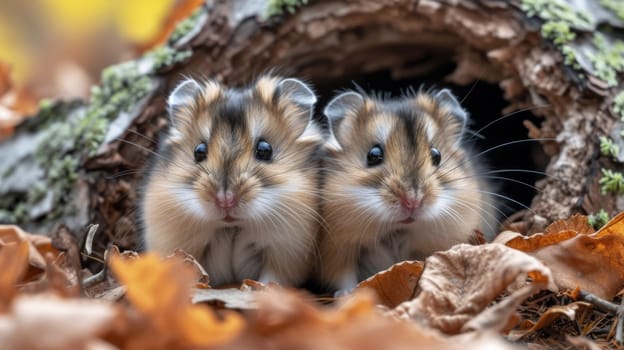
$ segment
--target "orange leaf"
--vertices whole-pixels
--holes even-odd
[[[190,291],[195,282],[196,274],[192,266],[175,257],[164,261],[154,254],[147,254],[135,259],[124,259],[118,255],[112,255],[110,261],[111,267],[115,275],[127,288],[126,294],[131,304],[139,310],[145,317],[145,321],[150,327],[144,328],[142,338],[153,342],[154,334],[162,334],[168,347],[183,347],[216,346],[226,343],[238,335],[244,326],[244,321],[238,314],[231,312],[225,312],[219,320],[212,310],[201,305],[193,305],[190,301]]]
[[[29,247],[28,243],[22,241],[17,244],[9,245],[0,248],[0,271],[3,271],[0,274],[0,313],[6,310],[15,293],[15,286],[20,281],[27,269],[28,265],[28,253]]]
[[[369,288],[375,291],[379,298],[382,305],[392,308],[405,301],[411,300],[415,293],[416,288],[424,267],[424,263],[419,261],[405,261],[393,265],[388,269],[378,273],[359,284],[357,288]]]
[[[448,334],[456,334],[474,330],[487,330],[504,331],[509,327],[518,305],[533,293],[545,288],[553,288],[551,272],[540,261],[526,254],[499,244],[489,244],[478,246],[462,244],[443,252],[438,252],[426,259],[424,270],[419,281],[419,293],[415,299],[401,304],[393,310],[393,314],[402,318],[409,318]],[[489,305],[509,288],[515,291],[493,306]],[[533,283],[525,283],[527,276],[532,276]]]

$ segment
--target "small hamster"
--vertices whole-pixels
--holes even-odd
[[[168,133],[162,142],[145,185],[141,209],[144,227],[144,248],[166,254],[179,248],[193,255],[206,269],[212,285],[221,285],[249,279],[295,286],[308,278],[313,262],[320,221],[318,213],[319,151],[324,139],[322,127],[312,118],[316,97],[310,87],[298,79],[267,75],[261,77],[247,88],[227,88],[215,81],[199,81],[188,79],[179,84],[167,99],[171,123]]]
[[[320,239],[320,279],[326,285],[338,290],[338,294],[348,293],[358,282],[400,261],[421,259],[436,251],[445,250],[456,244],[470,241],[476,230],[492,235],[497,222],[487,184],[479,176],[480,170],[463,139],[468,119],[467,114],[448,89],[437,92],[420,92],[398,98],[385,99],[353,91],[344,92],[329,102],[324,111],[330,123],[331,133],[326,142],[326,153],[322,211],[327,226]]]

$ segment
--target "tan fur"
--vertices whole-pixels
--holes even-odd
[[[329,149],[326,164],[326,175],[324,181],[322,210],[327,227],[320,240],[320,277],[323,282],[344,292],[354,287],[356,282],[396,262],[411,259],[421,259],[435,251],[448,249],[455,244],[470,241],[475,230],[487,231],[493,229],[496,219],[491,213],[491,198],[480,191],[488,189],[475,176],[477,171],[466,150],[460,147],[458,140],[461,124],[444,106],[440,106],[431,95],[422,93],[412,98],[389,102],[366,97],[360,110],[350,110],[334,132],[342,150]],[[404,224],[398,223],[407,217],[402,211],[399,198],[410,191],[423,199],[416,212],[413,223]],[[384,163],[378,166],[367,167],[366,159],[368,151],[378,143],[384,149]],[[398,115],[398,104],[413,114],[413,140],[408,139],[406,125]],[[431,161],[431,146],[440,149],[442,162],[438,168]]]
[[[250,89],[228,90],[213,82],[204,82],[199,98],[186,106],[177,109],[172,130],[163,143],[167,147],[160,153],[168,155],[168,159],[158,159],[147,182],[142,206],[145,228],[145,240],[147,248],[165,254],[179,248],[191,253],[204,265],[214,285],[238,282],[245,278],[257,279],[291,285],[301,283],[309,273],[319,225],[317,186],[318,163],[314,156],[323,138],[318,130],[318,137],[300,140],[296,137],[302,134],[308,122],[305,110],[282,94],[274,105],[273,97],[280,79],[276,77],[262,77]],[[232,212],[239,220],[233,223],[223,222],[225,212],[215,205],[217,192],[226,188],[240,196],[239,206]],[[227,118],[217,113],[234,98],[240,98],[243,104],[240,116],[229,116],[243,120],[245,127],[226,122]],[[268,163],[255,159],[255,147],[260,137],[273,146],[274,160]],[[193,151],[200,142],[205,142],[208,150],[206,160],[196,164]],[[255,260],[254,254],[259,252],[263,256]],[[177,132],[183,137],[171,137]]]

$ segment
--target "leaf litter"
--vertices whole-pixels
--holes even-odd
[[[192,256],[181,251],[164,258],[151,254],[120,253],[114,248],[106,250],[106,267],[97,278],[79,264],[77,245],[60,230],[49,237],[27,233],[15,226],[0,226],[0,345],[1,349],[252,349],[322,348],[343,349],[467,349],[618,348],[617,329],[621,292],[624,288],[624,214],[620,214],[596,233],[587,225],[585,216],[577,216],[554,223],[542,233],[528,237],[505,231],[494,243],[478,245],[459,245],[431,256],[423,262],[413,261],[399,263],[361,283],[352,295],[338,299],[328,305],[319,304],[319,298],[304,291],[246,281],[239,288],[213,289],[205,272]]]

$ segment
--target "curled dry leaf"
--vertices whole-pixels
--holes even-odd
[[[123,347],[130,348],[173,348],[217,346],[227,343],[239,334],[243,326],[243,319],[235,312],[224,312],[218,317],[209,307],[191,304],[189,297],[191,287],[196,281],[196,273],[190,265],[179,259],[162,260],[154,254],[146,254],[137,259],[125,260],[120,256],[116,255],[111,256],[110,263],[114,274],[126,288],[126,296],[142,317],[136,323],[130,343]]]
[[[560,289],[572,289],[579,288],[584,291],[594,294],[602,298],[610,300],[624,287],[624,212],[614,218],[597,232],[590,234],[594,230],[587,226],[585,217],[578,215],[567,220],[563,220],[550,225],[545,234],[537,234],[527,237],[517,235],[513,238],[507,233],[502,237],[497,238],[497,242],[504,242],[507,246],[524,251],[537,258],[551,269],[555,282]]]
[[[424,267],[424,263],[419,261],[405,261],[393,265],[388,269],[378,273],[362,282],[358,286],[358,288],[371,288],[377,295],[381,304],[389,308],[393,308],[405,301],[411,300],[415,294],[416,288]]]
[[[192,293],[192,303],[206,303],[221,308],[243,310],[256,308],[255,299],[255,293],[251,291],[247,291],[233,288],[223,289],[209,289],[195,288]]]
[[[15,286],[22,278],[28,267],[28,257],[29,247],[28,243],[23,241],[18,243],[1,247],[0,250],[0,272],[0,312],[7,310],[16,292]]]
[[[551,307],[541,315],[537,322],[533,322],[528,320],[523,323],[520,329],[511,331],[508,337],[511,341],[516,341],[529,334],[535,332],[552,324],[556,320],[564,316],[571,320],[575,320],[576,314],[577,312],[586,308],[591,308],[591,304],[586,302],[575,302],[565,305],[558,305]]]
[[[14,126],[20,123],[25,116],[33,114],[37,111],[38,107],[37,99],[24,89],[16,89],[11,79],[11,69],[10,65],[0,61],[0,140],[10,135]]]
[[[418,286],[418,294],[415,299],[401,304],[390,313],[396,317],[414,319],[424,326],[435,328],[447,334],[456,334],[472,330],[485,330],[503,331],[510,328],[515,315],[516,308],[522,301],[533,293],[546,288],[554,288],[550,271],[538,260],[526,254],[499,244],[490,244],[479,246],[461,244],[443,252],[439,252],[427,258]],[[514,289],[512,293],[496,305],[488,308],[488,305],[508,289]],[[528,276],[532,282],[526,282]]]
[[[556,221],[551,224],[541,233],[534,234],[530,236],[525,236],[519,233],[510,231],[505,231],[496,237],[495,242],[500,243],[525,252],[531,252],[543,248],[547,246],[556,244],[581,234],[591,234],[596,231],[588,224],[587,216],[576,214],[570,218]]]
[[[593,234],[596,230],[589,224],[588,217],[584,215],[576,214],[571,217],[567,219],[559,220],[555,221],[545,228],[544,233],[546,235],[559,232],[566,231],[574,231],[580,234]]]
[[[60,252],[52,246],[52,242],[49,237],[42,235],[32,234],[24,232],[20,227],[13,225],[0,225],[0,247],[15,244],[21,242],[26,242],[29,248],[28,257],[29,264],[32,268],[25,277],[24,280],[28,281],[38,277],[45,270],[46,266],[44,255],[48,253],[52,253],[54,257],[58,256]]]
[[[556,283],[561,289],[574,289],[578,287],[582,290],[591,293],[608,300],[612,299],[624,286],[624,235],[614,235],[594,236],[580,235],[555,245],[551,245],[530,253],[551,269]]]
[[[481,349],[484,342],[474,342],[458,343],[440,336],[437,332],[425,329],[414,323],[405,322],[384,316],[375,305],[376,301],[370,291],[366,289],[356,291],[353,296],[343,299],[341,305],[326,309],[322,309],[302,293],[283,289],[267,289],[269,290],[257,293],[257,309],[250,312],[249,323],[246,333],[225,349],[376,349],[437,349],[441,350],[458,349]],[[487,341],[501,345],[498,349],[512,349],[502,342],[499,337],[495,335]]]
[[[569,336],[569,335],[565,337],[567,341],[576,348],[580,349],[591,350],[602,350],[602,347],[601,347],[593,341],[585,337],[579,336]]]
[[[99,337],[110,329],[119,316],[118,310],[112,305],[89,300],[67,299],[61,299],[51,294],[42,294],[35,296],[22,295],[16,298],[9,312],[0,316],[0,343],[3,349],[26,350],[44,349],[48,350],[81,349],[90,349],[96,344],[103,344]]]

